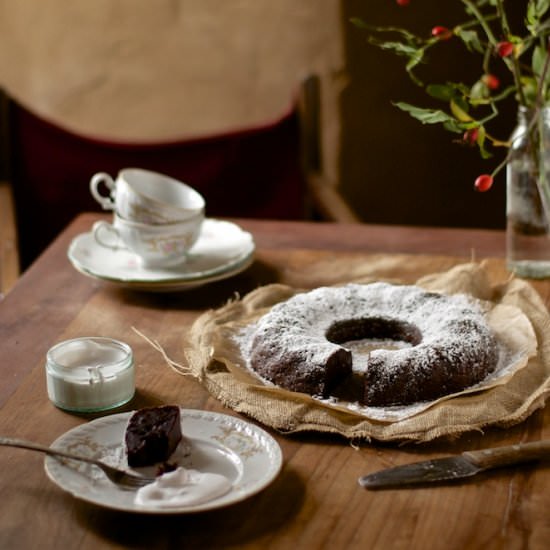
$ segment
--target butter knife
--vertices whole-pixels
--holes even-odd
[[[550,440],[464,452],[458,455],[412,463],[383,470],[358,478],[359,485],[367,489],[378,489],[461,479],[476,475],[484,471],[500,467],[550,458]]]

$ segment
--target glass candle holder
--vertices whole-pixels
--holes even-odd
[[[135,391],[135,380],[133,356],[132,350],[127,344],[113,339],[101,337],[83,337],[62,342],[51,348],[47,354],[46,367],[47,389],[50,400],[59,408],[78,412],[94,412],[107,410],[121,406],[131,400]]]

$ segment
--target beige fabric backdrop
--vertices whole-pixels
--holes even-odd
[[[100,137],[139,141],[201,135],[263,123],[279,116],[289,106],[300,79],[312,69],[322,75],[324,88],[324,111],[334,112],[341,84],[339,76],[343,65],[339,0],[92,0],[0,0],[0,84],[13,96],[38,113],[71,129]],[[332,140],[339,133],[335,117],[329,114],[325,119]]]

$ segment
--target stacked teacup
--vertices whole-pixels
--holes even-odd
[[[145,268],[165,268],[177,266],[185,261],[188,252],[198,239],[204,218],[205,200],[196,190],[182,182],[159,173],[137,168],[125,168],[118,173],[116,179],[103,172],[95,174],[90,181],[90,192],[104,209],[114,211],[112,224],[101,220],[93,226],[94,239],[102,246],[112,249],[128,249],[137,255]],[[108,194],[102,194],[105,189]]]

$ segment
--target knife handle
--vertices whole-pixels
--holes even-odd
[[[550,458],[550,439],[544,441],[540,441],[501,447],[484,449],[475,451],[467,451],[461,454],[480,467],[485,469],[538,460],[546,458]]]

